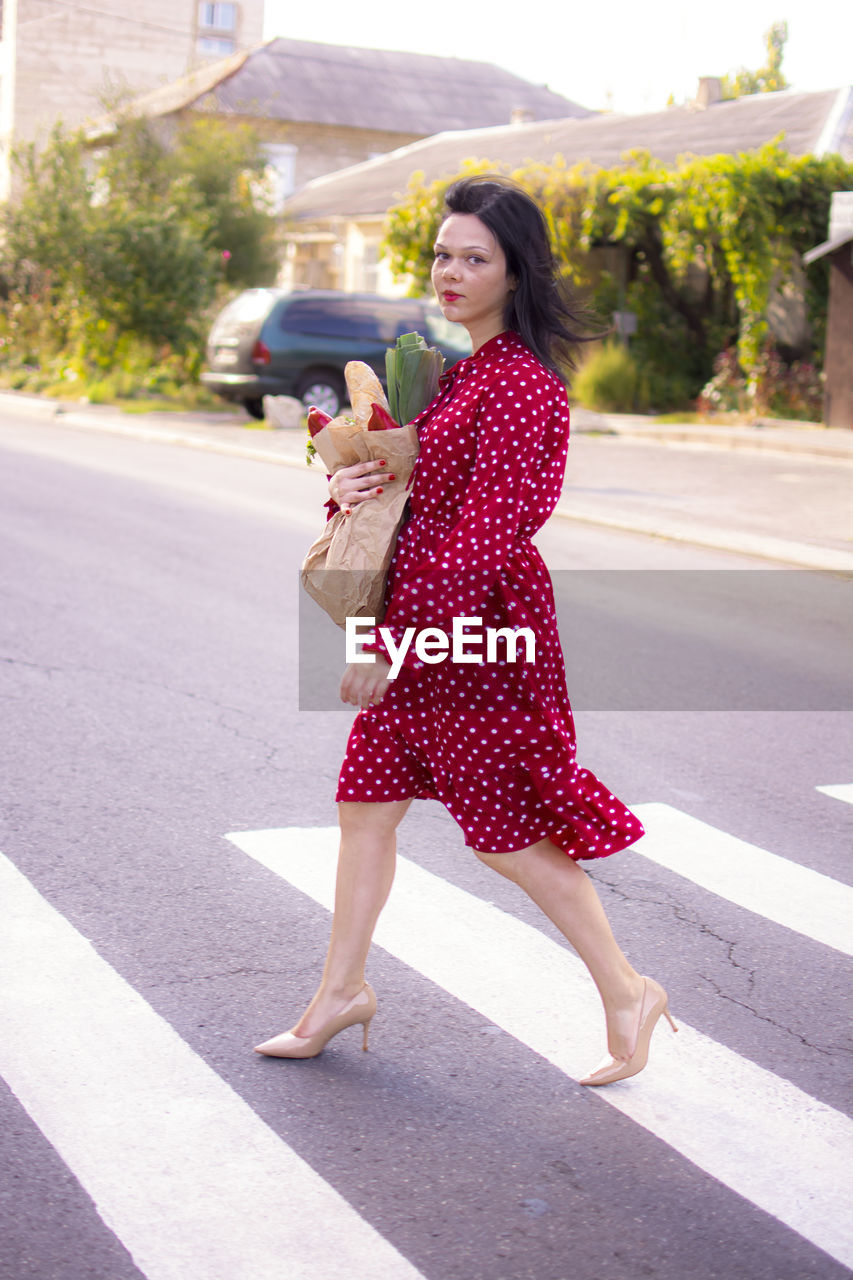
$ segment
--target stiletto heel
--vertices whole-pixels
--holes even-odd
[[[589,1075],[580,1080],[580,1085],[593,1086],[604,1085],[634,1076],[644,1069],[647,1064],[651,1037],[658,1020],[664,1014],[674,1033],[679,1030],[669,1011],[667,993],[658,983],[649,978],[644,978],[643,994],[641,998],[635,1047],[628,1059],[620,1059],[610,1055]]]
[[[308,1058],[317,1056],[332,1038],[345,1028],[359,1023],[363,1024],[363,1051],[368,1051],[368,1029],[378,1007],[373,989],[366,983],[362,990],[348,1003],[340,1013],[329,1019],[322,1028],[309,1037],[299,1037],[290,1030],[255,1047],[254,1051],[263,1055],[284,1058]]]

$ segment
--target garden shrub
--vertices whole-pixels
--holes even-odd
[[[149,121],[117,118],[116,138],[93,166],[81,133],[70,136],[58,125],[42,151],[30,145],[16,154],[17,190],[0,214],[0,381],[27,389],[96,400],[135,396],[167,389],[197,382],[204,342],[212,317],[235,287],[269,283],[277,271],[276,223],[257,196],[265,162],[258,139],[248,129],[203,119],[181,127],[169,146]]]
[[[713,376],[702,390],[697,401],[698,412],[705,414],[736,412],[770,416],[786,419],[817,422],[822,419],[824,386],[823,374],[809,361],[786,362],[771,344],[763,349],[754,367],[751,385],[740,365],[735,350],[730,348],[720,354],[715,363]]]
[[[580,405],[599,412],[633,412],[638,404],[639,377],[636,362],[625,346],[617,342],[607,342],[596,346],[583,362],[571,380],[571,396]]]
[[[585,163],[568,165],[559,157],[513,170],[510,174],[542,205],[551,230],[559,267],[568,283],[590,296],[593,307],[606,322],[616,310],[634,312],[638,322],[630,347],[640,371],[639,393],[658,409],[682,408],[712,380],[715,357],[732,347],[745,377],[744,389],[752,410],[761,408],[762,364],[769,340],[768,307],[775,282],[790,275],[791,264],[825,237],[832,192],[853,188],[853,164],[836,154],[793,156],[777,140],[749,153],[681,157],[674,163],[662,163],[646,152],[627,153],[616,166],[601,168]],[[429,183],[416,173],[404,200],[389,211],[385,239],[393,270],[410,275],[415,289],[425,293],[443,192],[458,173]],[[828,297],[828,263],[814,263],[805,274],[805,300],[812,337],[812,368],[822,361]],[[768,374],[774,396],[787,404],[814,403],[806,386],[814,380],[805,366],[793,372]],[[507,167],[485,159],[471,159],[462,172],[507,171]]]

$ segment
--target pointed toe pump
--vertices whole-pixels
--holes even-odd
[[[578,1083],[587,1086],[601,1086],[631,1077],[642,1071],[647,1063],[652,1033],[661,1015],[665,1016],[675,1033],[678,1029],[669,1012],[667,992],[651,978],[643,978],[644,987],[639,1011],[637,1033],[634,1050],[626,1060],[608,1055],[598,1067]]]
[[[366,983],[362,990],[336,1015],[328,1020],[323,1027],[309,1037],[299,1037],[289,1030],[255,1047],[254,1051],[265,1056],[300,1059],[316,1057],[333,1037],[346,1028],[359,1023],[363,1025],[363,1050],[367,1052],[369,1025],[376,1011],[377,1003],[373,989]]]

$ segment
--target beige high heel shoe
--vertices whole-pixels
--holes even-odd
[[[254,1052],[267,1056],[302,1059],[317,1056],[331,1039],[346,1027],[359,1023],[364,1024],[363,1051],[367,1051],[369,1026],[377,1007],[375,992],[366,982],[364,988],[335,1016],[328,1020],[322,1028],[309,1037],[298,1037],[290,1031],[281,1034],[255,1047]]]
[[[632,1054],[625,1060],[608,1055],[596,1069],[578,1082],[582,1085],[597,1086],[609,1084],[638,1074],[647,1065],[651,1035],[661,1015],[665,1016],[674,1032],[679,1031],[669,1012],[667,992],[653,979],[643,977],[644,987],[640,1007],[636,1043]]]

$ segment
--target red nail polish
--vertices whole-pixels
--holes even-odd
[[[378,465],[383,467],[388,464],[386,464],[386,460],[380,460],[378,464]]]
[[[382,487],[378,487],[376,491],[378,493],[376,494],[380,494],[383,493],[383,489]]]
[[[395,475],[391,474],[387,477],[389,481],[392,481],[396,479]]]

